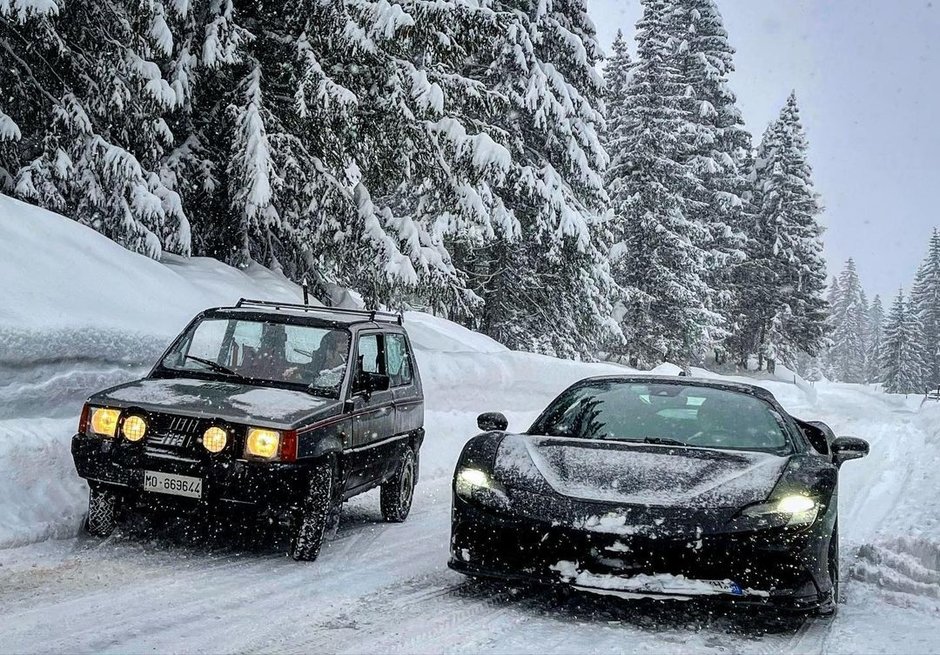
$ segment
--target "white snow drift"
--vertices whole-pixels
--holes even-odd
[[[70,220],[0,196],[0,459],[0,639],[9,651],[267,650],[420,652],[425,651],[497,652],[644,651],[797,651],[852,652],[937,651],[940,639],[940,404],[920,405],[920,399],[889,396],[862,386],[762,380],[792,414],[829,421],[837,433],[869,438],[872,455],[844,466],[840,496],[845,603],[833,622],[812,624],[795,635],[740,635],[709,619],[665,619],[597,604],[600,619],[525,596],[494,600],[461,587],[464,578],[446,570],[450,476],[462,443],[475,432],[475,415],[484,410],[505,410],[513,427],[523,428],[557,392],[581,376],[625,370],[611,365],[591,365],[510,351],[490,339],[440,319],[412,312],[405,316],[427,391],[427,438],[413,517],[400,526],[375,525],[374,498],[355,500],[338,535],[314,565],[299,565],[279,557],[210,554],[117,540],[104,544],[76,538],[86,503],[86,486],[75,476],[68,446],[83,398],[93,390],[141,375],[194,313],[209,306],[234,303],[240,296],[299,300],[299,290],[282,277],[258,266],[239,271],[209,259],[153,261],[129,252]],[[268,619],[244,631],[221,619],[262,615]],[[667,587],[677,580],[646,581]],[[296,617],[303,616],[304,630],[297,632]],[[663,366],[657,372],[676,373],[675,367]]]

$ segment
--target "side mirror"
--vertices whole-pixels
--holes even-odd
[[[387,391],[390,387],[390,377],[386,374],[366,372],[360,371],[355,383],[353,393],[364,393],[367,397],[374,392],[381,391]]]
[[[868,442],[862,439],[853,437],[837,437],[830,445],[833,461],[836,466],[839,466],[846,461],[864,457],[869,454],[870,448]]]
[[[507,429],[508,425],[508,420],[502,413],[496,412],[487,412],[478,416],[477,423],[479,429],[485,431],[503,431]]]

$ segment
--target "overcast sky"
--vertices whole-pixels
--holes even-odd
[[[733,47],[737,50],[731,84],[751,133],[758,139],[769,121],[775,118],[791,89],[796,90],[809,143],[816,184],[826,208],[822,218],[829,274],[837,274],[847,257],[855,257],[863,284],[870,294],[893,295],[901,284],[908,289],[934,226],[940,226],[937,197],[940,193],[940,39],[940,0],[717,0]],[[586,0],[606,52],[620,27],[632,39],[640,12],[639,0]]]

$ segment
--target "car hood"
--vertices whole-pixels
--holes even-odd
[[[524,486],[535,478],[543,480],[557,493],[574,499],[630,505],[695,508],[721,508],[740,507],[765,500],[775,486],[788,462],[788,458],[765,453],[595,441],[509,434],[502,442],[497,452],[495,474],[507,484]]]
[[[239,423],[249,423],[278,428],[292,428],[316,415],[328,415],[339,408],[339,400],[321,398],[299,391],[221,381],[181,378],[177,379],[144,379],[114,387],[91,396],[89,402],[121,408],[136,407],[147,411],[194,416],[208,416]]]

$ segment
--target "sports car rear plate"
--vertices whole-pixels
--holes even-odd
[[[178,475],[163,472],[151,471],[145,471],[143,489],[147,491],[189,497],[198,499],[202,497],[202,478]]]

